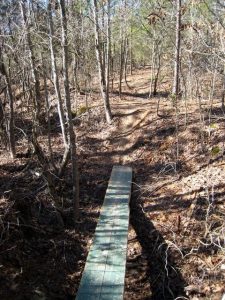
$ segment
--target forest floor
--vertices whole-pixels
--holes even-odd
[[[224,182],[225,174],[224,145],[225,135],[224,120],[225,116],[216,100],[211,111],[211,121],[208,120],[209,110],[207,101],[202,101],[201,107],[197,101],[179,102],[177,111],[173,106],[166,92],[169,83],[165,78],[160,87],[161,92],[156,97],[148,98],[149,82],[149,69],[142,69],[128,77],[129,88],[124,85],[121,100],[116,92],[111,94],[112,111],[114,116],[112,125],[107,125],[104,120],[104,111],[97,93],[92,93],[89,114],[81,114],[76,128],[80,175],[81,193],[80,222],[74,226],[69,221],[71,189],[71,180],[56,182],[60,198],[60,202],[65,212],[65,216],[61,216],[52,206],[54,196],[49,194],[46,184],[34,156],[26,155],[26,142],[20,134],[17,143],[19,151],[17,159],[13,161],[2,150],[0,154],[1,161],[0,172],[0,224],[1,228],[0,249],[0,300],[17,299],[74,299],[94,233],[112,167],[117,164],[131,166],[134,172],[133,189],[131,204],[131,219],[129,231],[125,295],[125,300],[148,299],[157,300],[168,299],[221,299],[225,289],[225,226],[224,221],[225,211],[224,202],[225,186]],[[54,130],[52,134],[53,149],[57,157],[61,156],[60,132]],[[79,107],[85,106],[85,99],[79,96]],[[29,124],[29,120],[18,119],[16,125],[20,127],[21,122]],[[43,142],[47,140],[47,136],[43,134],[41,138]]]

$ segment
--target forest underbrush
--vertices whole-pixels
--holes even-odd
[[[225,134],[224,121],[225,115],[219,100],[215,99],[212,107],[205,99],[180,100],[175,104],[166,92],[167,80],[159,87],[163,92],[149,99],[149,69],[142,69],[127,78],[129,87],[124,83],[121,99],[116,91],[110,94],[110,98],[114,117],[111,125],[106,124],[102,105],[97,92],[88,95],[88,109],[84,108],[87,101],[86,95],[77,95],[77,103],[73,103],[74,125],[77,135],[77,146],[80,176],[80,221],[73,225],[71,208],[72,184],[70,177],[70,163],[66,169],[64,179],[55,176],[53,180],[54,188],[50,188],[36,155],[29,146],[26,136],[30,129],[30,119],[21,113],[16,116],[17,138],[17,157],[13,161],[4,150],[0,150],[0,296],[2,300],[20,299],[74,299],[94,233],[110,174],[113,165],[122,164],[132,166],[134,173],[128,246],[125,299],[193,299],[221,299],[224,292],[225,272],[225,212],[224,201],[225,187],[224,183],[225,173],[224,146]],[[62,145],[58,119],[53,112],[51,122],[51,134],[54,159],[57,163],[62,156]],[[45,145],[48,138],[46,128],[47,124],[43,122],[39,141],[41,145]],[[21,123],[27,125],[25,134],[19,129]]]

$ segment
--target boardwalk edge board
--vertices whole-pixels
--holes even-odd
[[[129,204],[131,195],[132,177],[132,168],[125,166],[114,166],[111,175],[105,197],[103,205],[100,212],[99,221],[97,225],[93,242],[89,252],[84,270],[77,295],[75,300],[122,300],[124,295],[125,274],[126,266],[127,241],[130,211]]]

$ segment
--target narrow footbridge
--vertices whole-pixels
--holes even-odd
[[[126,266],[127,241],[129,222],[129,204],[131,192],[132,178],[132,170],[130,167],[120,166],[114,166],[112,172],[97,226],[92,246],[89,252],[77,295],[75,300],[122,300],[124,293],[125,274]]]

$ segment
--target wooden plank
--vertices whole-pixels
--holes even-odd
[[[131,192],[132,170],[130,167],[118,166],[114,166],[112,172],[97,226],[93,243],[89,252],[78,292],[75,300],[123,300],[126,264],[127,244],[127,239],[130,213],[129,204]]]

